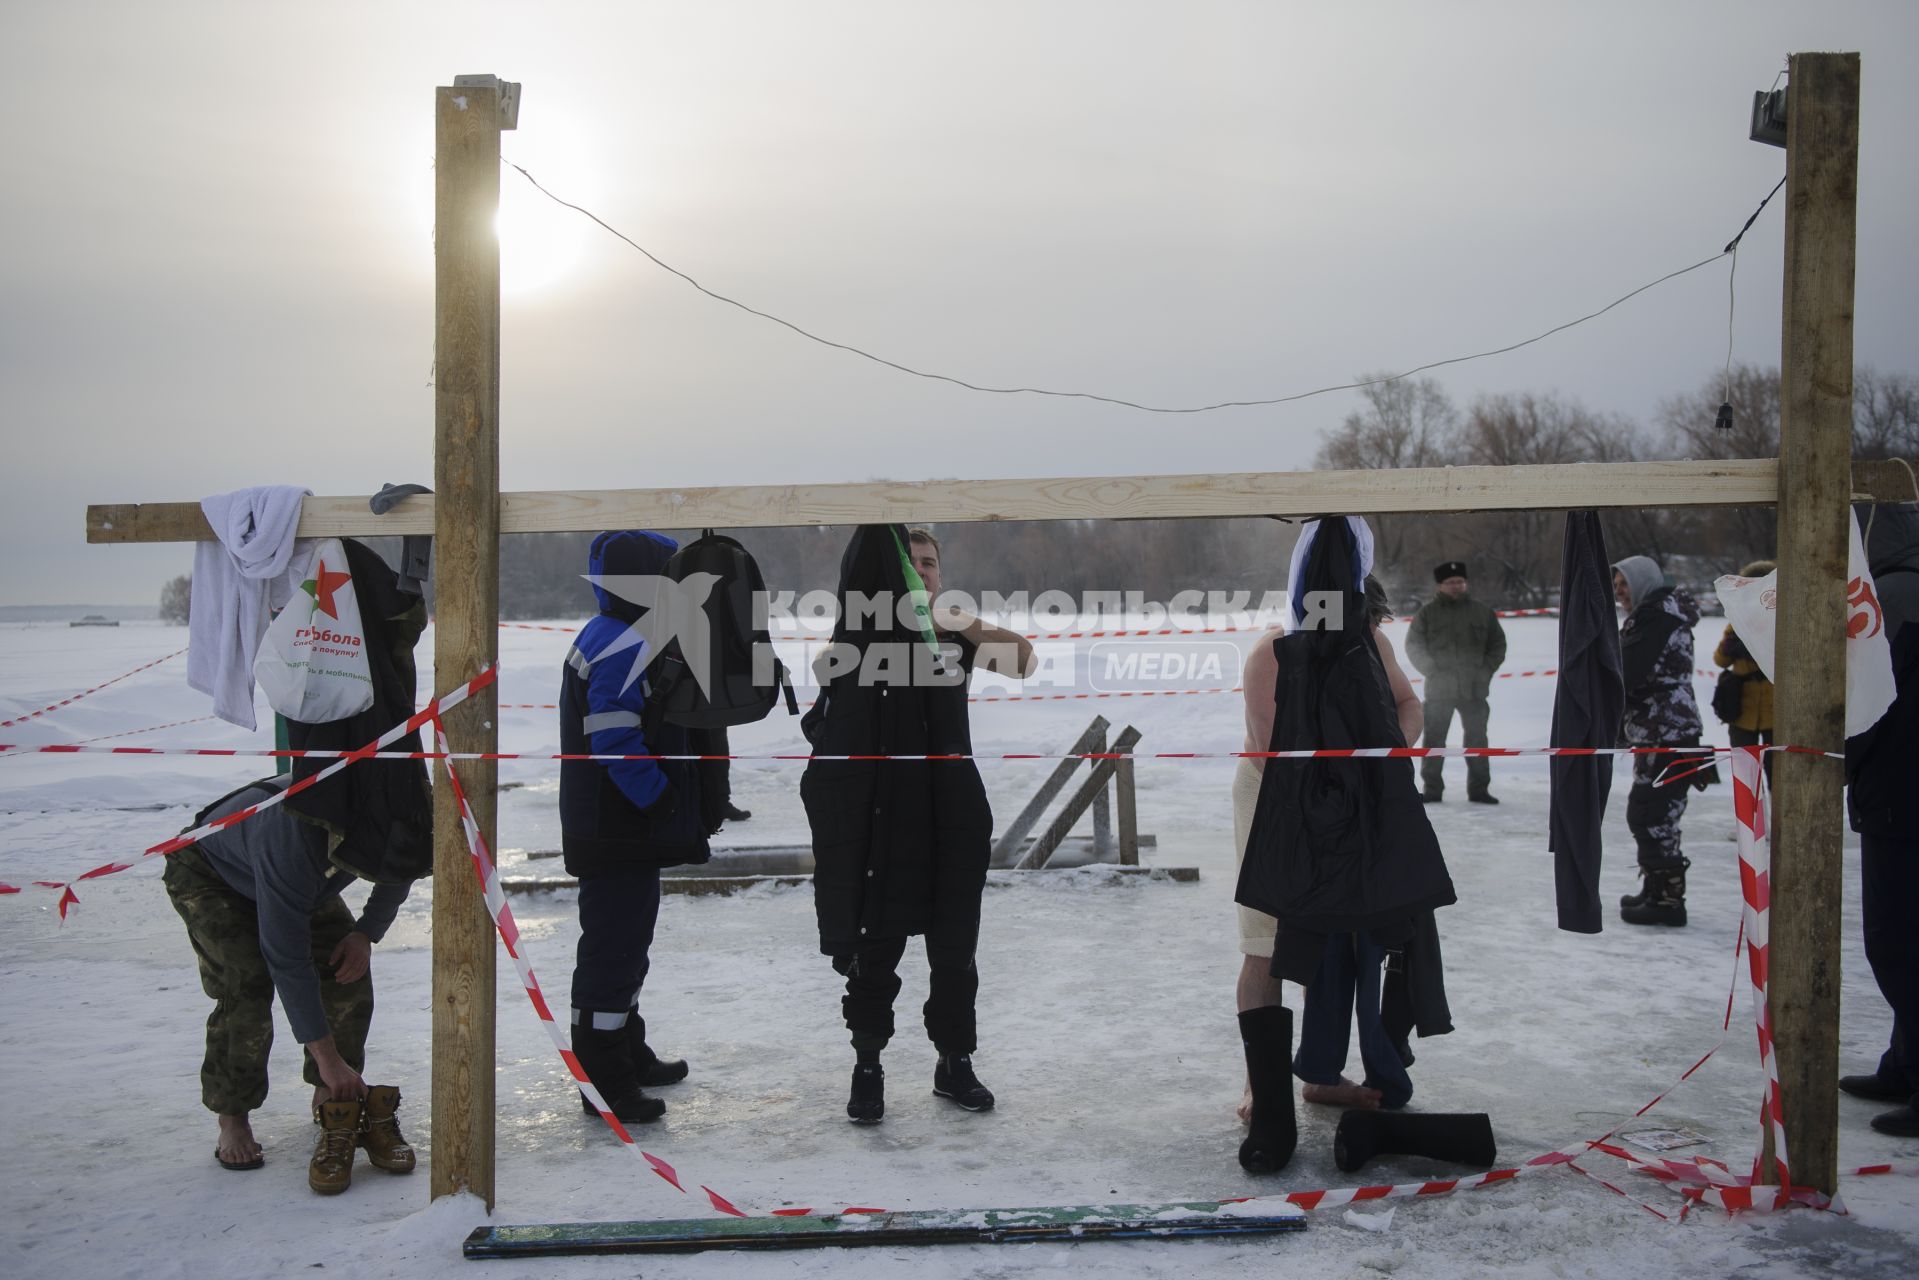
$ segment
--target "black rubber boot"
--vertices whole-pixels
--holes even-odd
[[[991,1091],[979,1081],[973,1070],[969,1055],[948,1055],[943,1053],[939,1055],[934,1075],[933,1090],[935,1095],[952,1100],[963,1109],[976,1112],[992,1109],[996,1102]]]
[[[846,1110],[849,1120],[857,1124],[878,1124],[884,1117],[884,1071],[878,1061],[857,1063],[853,1071],[850,1095]]]
[[[1676,867],[1643,868],[1644,886],[1641,894],[1621,901],[1621,918],[1625,923],[1653,926],[1682,927],[1687,923],[1685,900],[1687,859],[1681,858]]]
[[[1359,1170],[1370,1160],[1381,1155],[1414,1155],[1473,1167],[1490,1168],[1496,1160],[1496,1145],[1488,1116],[1482,1113],[1432,1114],[1360,1110],[1345,1111],[1336,1129],[1334,1153],[1339,1170],[1349,1173]]]
[[[659,1057],[646,1043],[646,1023],[635,1008],[622,1029],[638,1082],[645,1087],[657,1087],[678,1083],[687,1077],[689,1070],[687,1062],[682,1059],[665,1060]]]
[[[597,1030],[583,1023],[572,1025],[572,1048],[580,1066],[605,1100],[608,1108],[622,1123],[644,1123],[658,1120],[664,1113],[666,1104],[643,1091],[627,1046],[625,1029]],[[585,1094],[581,1093],[583,1113],[593,1116],[599,1113]]]
[[[1249,1173],[1274,1173],[1286,1167],[1298,1142],[1292,1069],[1292,1011],[1281,1006],[1269,1006],[1241,1012],[1238,1016],[1253,1104],[1248,1136],[1241,1144],[1238,1161]]]

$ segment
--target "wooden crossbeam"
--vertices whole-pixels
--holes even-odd
[[[501,533],[596,531],[609,528],[780,527],[869,523],[1317,515],[1777,505],[1779,468],[1775,459],[1556,464],[1527,466],[902,482],[632,490],[532,491],[501,494]],[[88,506],[85,532],[88,543],[151,543],[207,540],[213,536],[196,501]],[[405,498],[385,516],[373,516],[363,496],[307,498],[298,531],[301,537],[433,534],[435,502],[431,495]],[[1895,462],[1854,462],[1853,492],[1878,502],[1919,499],[1908,473]]]

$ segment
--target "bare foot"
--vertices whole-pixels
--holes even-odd
[[[1342,1076],[1336,1085],[1304,1084],[1301,1089],[1301,1097],[1303,1101],[1317,1104],[1369,1110],[1378,1109],[1383,1094],[1378,1090],[1363,1087]]]
[[[222,1114],[217,1117],[220,1135],[216,1153],[218,1159],[229,1164],[247,1164],[262,1158],[262,1148],[253,1138],[247,1113],[235,1116]]]
[[[1249,1125],[1252,1116],[1253,1106],[1253,1098],[1250,1080],[1246,1085],[1236,1112],[1239,1122],[1243,1125]]]

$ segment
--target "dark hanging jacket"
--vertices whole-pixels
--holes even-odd
[[[1625,700],[1620,649],[1609,563],[1602,529],[1595,511],[1569,512],[1566,518],[1559,625],[1559,669],[1550,740],[1554,747],[1612,748],[1619,742]],[[1550,761],[1549,847],[1554,855],[1559,928],[1582,933],[1600,933],[1604,915],[1598,894],[1603,844],[1602,825],[1613,773],[1613,757],[1553,757]]]
[[[935,923],[977,922],[989,856],[992,816],[979,773],[971,758],[946,761],[834,761],[817,757],[856,754],[971,754],[965,679],[973,656],[966,647],[946,638],[937,665],[928,646],[930,630],[904,626],[893,608],[877,619],[851,608],[848,593],[878,594],[895,603],[907,595],[905,528],[886,524],[860,526],[842,557],[835,644],[860,655],[859,667],[836,674],[802,724],[816,754],[803,773],[800,791],[812,831],[815,899],[822,953],[847,956],[866,943],[926,933]]]
[[[1875,836],[1894,836],[1911,842],[1919,828],[1919,726],[1919,504],[1881,505],[1873,519],[1866,550],[1891,651],[1896,691],[1895,701],[1878,722],[1846,743],[1849,818],[1853,831]]]
[[[1390,759],[1270,759],[1265,768],[1236,893],[1237,902],[1278,918],[1273,976],[1304,983],[1313,980],[1326,934],[1366,931],[1382,946],[1403,948],[1434,909],[1457,901],[1440,849],[1422,804],[1409,758]],[[1341,627],[1294,631],[1274,641],[1278,668],[1274,725],[1268,749],[1404,747],[1386,672],[1376,649],[1357,582],[1354,538],[1344,520],[1323,522],[1294,591],[1336,591],[1342,594]]]
[[[432,799],[424,760],[367,760],[356,763],[284,802],[290,813],[324,830],[329,860],[374,883],[401,884],[432,874]],[[400,589],[395,571],[375,552],[356,539],[342,540],[361,614],[374,697],[372,706],[356,715],[322,724],[287,721],[289,747],[308,750],[350,750],[360,748],[411,717],[416,710],[417,678],[414,648],[427,622],[422,598]],[[291,773],[295,782],[324,770],[332,759],[294,759]],[[422,751],[421,733],[415,730],[382,749],[389,752]],[[452,678],[464,680],[479,673],[467,671]]]
[[[589,550],[589,573],[601,612],[580,630],[564,661],[559,708],[561,753],[634,756],[703,754],[706,748],[693,743],[690,731],[649,714],[646,699],[651,652],[635,627],[645,610],[601,584],[604,577],[658,575],[676,546],[669,538],[647,531],[610,531],[597,535]],[[568,759],[561,763],[560,806],[563,858],[569,874],[582,877],[625,869],[703,863],[710,859],[708,836],[718,825],[704,801],[701,765],[693,761],[649,759],[602,761]]]

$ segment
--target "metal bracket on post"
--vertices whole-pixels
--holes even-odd
[[[500,127],[503,132],[516,130],[522,85],[518,82],[507,82],[492,74],[471,74],[454,76],[454,88],[491,88],[497,90],[500,116]]]

